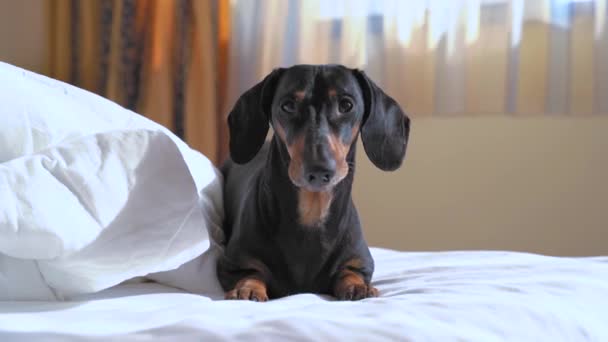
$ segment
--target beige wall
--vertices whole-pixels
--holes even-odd
[[[608,254],[608,117],[582,118],[517,118],[493,117],[414,120],[407,158],[403,168],[393,173],[385,173],[374,168],[359,147],[354,194],[369,244],[407,250],[494,249],[517,250],[562,255],[581,255]]]

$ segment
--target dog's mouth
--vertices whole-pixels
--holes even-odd
[[[292,178],[292,182],[297,188],[310,192],[328,192],[332,190],[334,188],[335,184],[331,183],[326,185],[318,186],[313,186],[300,181],[294,181]]]
[[[340,169],[331,177],[324,176],[323,174],[312,176],[303,172],[302,167],[296,167],[301,170],[296,171],[293,163],[290,163],[289,168],[289,178],[293,185],[298,188],[310,192],[329,192],[345,178],[348,172],[348,169],[344,170]]]
[[[335,184],[331,184],[320,186],[312,186],[308,184],[306,184],[300,181],[294,181],[293,179],[291,180],[294,186],[300,189],[305,191],[317,193],[318,192],[328,192],[332,190],[335,186]]]

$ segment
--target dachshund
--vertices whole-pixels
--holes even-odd
[[[362,71],[335,64],[327,65],[295,65],[288,68],[277,68],[238,99],[228,116],[230,155],[220,169],[224,178],[225,236],[224,253],[217,261],[217,276],[227,299],[262,301],[300,293],[312,293],[332,296],[339,300],[357,300],[378,296],[378,290],[371,285],[374,262],[363,235],[359,217],[351,196],[355,165],[356,142],[360,134],[366,155],[375,166],[384,171],[394,171],[403,164],[409,135],[410,120],[395,100],[389,96]],[[270,125],[274,134],[268,139]]]

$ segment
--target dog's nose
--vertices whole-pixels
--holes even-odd
[[[323,165],[318,165],[311,167],[308,171],[305,176],[308,183],[311,187],[316,188],[322,187],[328,185],[331,181],[335,173],[335,162],[332,161]]]

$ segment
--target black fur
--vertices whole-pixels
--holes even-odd
[[[335,293],[335,287],[341,272],[350,271],[361,276],[364,282],[369,285],[374,269],[374,263],[363,236],[358,214],[351,197],[357,136],[360,129],[365,150],[371,161],[382,170],[394,170],[401,166],[405,153],[409,132],[409,120],[397,103],[372,82],[363,72],[338,65],[299,65],[286,69],[277,69],[243,95],[237,102],[229,116],[231,158],[222,167],[225,183],[225,222],[226,244],[225,255],[219,260],[217,269],[220,282],[225,291],[233,290],[241,279],[250,278],[262,281],[266,286],[270,298],[305,292],[341,296]],[[344,178],[326,190],[332,192],[333,197],[326,219],[317,227],[304,226],[298,219],[298,193],[301,189],[287,173],[291,158],[287,147],[300,137],[306,142],[302,150],[303,170],[328,151],[327,138],[329,134],[340,137],[340,141],[350,143],[346,158],[348,172]],[[336,107],[342,91],[350,96],[353,106],[351,113],[337,116]],[[284,100],[299,90],[304,90],[305,96],[297,102],[297,110],[293,113],[284,113]],[[270,142],[264,143],[270,123],[274,125],[275,133]],[[339,90],[336,98],[328,98],[327,93],[333,89]],[[284,131],[284,140],[276,134],[277,128]],[[353,266],[352,260],[357,260],[358,264]]]

